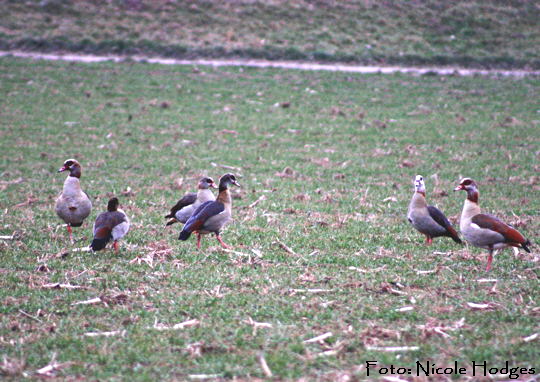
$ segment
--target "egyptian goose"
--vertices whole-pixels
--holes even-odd
[[[198,184],[198,189],[197,193],[187,193],[172,207],[169,214],[164,217],[171,219],[167,222],[166,227],[180,221],[183,225],[190,218],[193,213],[202,203],[215,200],[215,196],[209,188],[218,188],[211,177],[202,177]]]
[[[80,179],[82,171],[81,166],[77,160],[68,158],[57,172],[63,172],[69,170],[69,174],[64,183],[63,190],[56,201],[55,210],[57,214],[67,225],[67,229],[71,242],[73,242],[72,231],[71,227],[80,227],[86,217],[88,217],[92,208],[92,204],[87,194],[81,188],[80,183]]]
[[[190,237],[191,233],[197,233],[197,248],[200,248],[201,238],[202,234],[214,233],[217,239],[224,249],[229,247],[222,240],[220,236],[220,231],[223,226],[231,220],[232,212],[232,201],[228,187],[232,184],[240,186],[236,179],[235,175],[228,173],[220,177],[219,186],[219,192],[216,200],[203,203],[198,208],[188,220],[184,226],[179,236],[179,240],[185,241]]]
[[[94,251],[98,251],[104,249],[110,240],[114,240],[113,246],[116,252],[118,252],[118,240],[128,233],[130,226],[130,222],[127,216],[123,210],[118,208],[119,204],[119,201],[115,196],[109,200],[107,207],[107,211],[100,214],[96,219],[93,228],[93,232],[94,238],[89,247]]]
[[[524,236],[511,226],[504,223],[494,216],[481,213],[481,210],[478,203],[479,193],[477,185],[474,180],[464,177],[454,191],[462,190],[467,192],[467,197],[464,203],[460,221],[460,230],[465,239],[473,245],[482,248],[488,249],[489,253],[486,271],[490,270],[495,250],[503,249],[509,246],[521,248],[530,253],[529,245],[531,245],[530,241],[524,238]]]
[[[426,193],[424,181],[422,175],[417,175],[414,182],[414,192],[410,202],[407,216],[409,221],[418,231],[426,236],[426,244],[432,244],[432,239],[436,237],[445,236],[452,238],[457,243],[462,243],[456,231],[443,213],[437,208],[433,206],[428,206],[425,197]]]

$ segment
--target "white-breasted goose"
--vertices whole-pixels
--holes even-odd
[[[187,193],[172,207],[169,214],[164,217],[170,219],[165,226],[168,226],[178,222],[185,224],[197,208],[203,203],[210,201],[214,201],[215,197],[210,188],[218,188],[212,178],[208,177],[202,177],[198,184],[198,189],[197,193]]]
[[[495,250],[503,249],[510,246],[524,249],[525,251],[530,252],[528,246],[532,244],[522,234],[512,227],[492,215],[482,214],[478,203],[479,193],[477,185],[475,181],[469,178],[463,178],[454,191],[462,190],[467,192],[467,197],[464,203],[460,221],[460,230],[465,239],[473,245],[482,248],[488,249],[489,254],[486,271],[490,270]]]
[[[91,250],[98,251],[104,249],[111,238],[114,242],[113,247],[114,245],[115,252],[118,252],[118,240],[125,236],[129,230],[130,226],[130,222],[127,216],[123,210],[118,208],[119,204],[119,201],[115,196],[108,201],[107,212],[103,212],[97,217],[93,227],[93,234],[94,238],[90,246]]]
[[[426,236],[426,243],[430,246],[434,237],[446,236],[451,238],[457,243],[462,243],[458,234],[444,214],[439,209],[434,206],[428,206],[425,198],[426,192],[424,181],[422,175],[417,175],[414,182],[414,192],[410,202],[407,216],[409,221],[418,231]]]
[[[80,180],[82,169],[80,163],[74,159],[68,159],[58,171],[59,172],[69,171],[69,174],[64,183],[63,190],[56,201],[55,210],[58,216],[67,224],[67,228],[71,242],[73,242],[72,231],[71,227],[80,227],[85,219],[89,216],[92,208],[92,204],[87,194],[81,189]]]
[[[229,247],[223,241],[220,236],[220,231],[223,226],[231,220],[232,212],[232,201],[228,187],[232,184],[240,186],[236,179],[235,175],[228,173],[220,177],[219,186],[219,193],[215,201],[208,201],[200,205],[198,208],[188,220],[184,226],[180,234],[179,239],[184,241],[188,239],[192,233],[197,233],[197,248],[200,248],[201,236],[203,234],[215,233],[217,239],[224,249]]]

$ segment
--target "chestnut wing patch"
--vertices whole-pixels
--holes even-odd
[[[99,239],[105,239],[110,240],[112,237],[111,233],[112,229],[110,227],[106,226],[101,226],[103,227],[97,227],[94,232],[94,238]]]
[[[478,225],[480,228],[487,229],[497,232],[504,237],[506,242],[523,243],[527,240],[515,229],[509,225],[501,221],[494,216],[483,214],[478,214],[471,219],[472,223]]]
[[[112,212],[106,212],[99,215],[96,220],[94,226],[94,238],[105,238],[107,234],[109,235],[114,227],[127,220],[126,219],[125,215],[117,211]]]

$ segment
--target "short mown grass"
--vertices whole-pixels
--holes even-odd
[[[433,77],[362,75],[239,68],[176,67],[145,64],[72,64],[1,58],[0,65],[2,99],[1,120],[0,236],[15,235],[14,240],[0,240],[0,349],[0,372],[5,377],[38,376],[37,371],[50,364],[58,365],[49,374],[64,379],[184,380],[195,374],[242,380],[266,377],[259,358],[264,357],[275,379],[333,380],[366,377],[365,361],[376,360],[382,365],[414,367],[416,361],[470,367],[472,360],[502,368],[507,360],[514,366],[538,367],[538,340],[523,340],[539,331],[539,272],[536,243],[531,254],[514,255],[508,249],[496,257],[493,271],[485,273],[486,251],[438,238],[430,248],[405,219],[415,174],[425,176],[429,199],[457,223],[465,195],[451,192],[461,177],[470,176],[479,182],[482,207],[516,226],[535,243],[540,226],[538,93],[540,84],[537,78]],[[237,174],[242,187],[234,190],[234,222],[223,231],[223,238],[235,251],[223,251],[212,237],[204,237],[201,251],[196,251],[195,240],[178,242],[179,225],[165,229],[163,216],[182,194],[193,190],[199,175],[218,177],[229,170]],[[77,158],[83,165],[82,184],[93,200],[94,210],[82,228],[74,230],[76,244],[72,246],[53,207],[66,175],[55,172],[69,157]],[[70,251],[90,244],[92,223],[111,195],[117,195],[133,223],[118,255],[109,249],[95,254]],[[171,325],[195,319],[199,323],[177,330],[156,330],[154,326]],[[45,288],[51,283],[71,284],[81,289]],[[304,341],[329,332],[331,336],[314,344]],[[419,348],[394,352],[378,350],[394,346]],[[112,336],[87,337],[90,332],[118,332]],[[100,296],[100,304],[75,304]],[[482,304],[475,310],[468,303]]]

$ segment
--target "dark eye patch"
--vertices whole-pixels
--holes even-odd
[[[462,184],[465,185],[471,185],[472,183],[473,182],[469,179],[467,179],[463,181]]]

